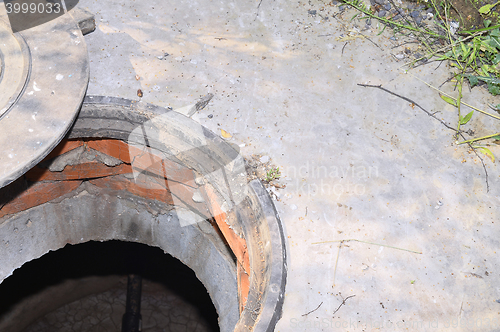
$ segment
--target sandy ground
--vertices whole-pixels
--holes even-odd
[[[401,65],[413,58],[400,59],[406,46],[417,52],[416,44],[396,47],[406,39],[391,40],[389,29],[378,36],[381,28],[373,21],[373,29],[362,31],[370,40],[361,37],[351,30],[364,28],[364,21],[349,21],[356,12],[339,13],[339,8],[320,1],[138,1],[103,1],[82,0],[79,5],[96,14],[97,31],[85,37],[90,51],[91,77],[88,94],[108,95],[139,100],[137,89],[143,90],[143,101],[175,109],[192,104],[209,92],[215,95],[207,107],[193,118],[220,135],[222,129],[232,135],[230,142],[239,145],[244,156],[255,154],[270,157],[270,163],[280,167],[284,189],[277,189],[276,205],[285,227],[288,240],[289,273],[283,316],[275,331],[491,331],[500,329],[499,202],[499,172],[496,161],[483,157],[489,177],[489,193],[480,160],[464,146],[457,146],[452,132],[411,103],[376,89],[359,87],[358,83],[377,84],[409,98],[455,127],[457,112],[415,76],[437,86],[449,77],[451,69],[444,64],[432,63],[413,70],[411,75],[401,72]],[[465,129],[473,129],[477,136],[498,132],[498,120],[476,113]],[[498,104],[499,100],[476,88],[465,93],[464,100],[486,110],[486,103]],[[442,88],[453,95],[453,84],[447,84]],[[491,150],[500,157],[500,149],[495,146]]]

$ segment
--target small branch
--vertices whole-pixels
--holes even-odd
[[[345,47],[346,47],[349,42],[346,42],[342,48],[341,56],[342,55],[343,55]]]
[[[256,15],[254,21],[256,20],[259,14],[259,10],[261,5],[263,1],[264,0],[260,0],[259,5],[258,3]]]
[[[388,93],[398,97],[411,103],[418,107],[428,115],[439,121],[441,123],[447,128],[456,132],[456,129],[450,126],[442,120],[437,117],[432,113],[424,109],[424,108],[414,101],[406,97],[402,96],[382,87],[381,85],[370,85],[357,83],[358,86],[367,87],[377,88],[382,90]]]
[[[302,316],[306,316],[315,311],[319,309],[323,303],[322,301],[314,310],[310,311],[307,313],[302,315]]]
[[[422,252],[397,247],[381,244],[370,242],[360,240],[356,239],[347,239],[343,240],[325,241],[319,242],[315,242],[311,244],[317,244],[332,243],[341,242],[339,243],[354,241],[367,244],[376,245],[390,248],[400,250],[406,251],[418,254],[422,254]]]
[[[342,305],[345,305],[347,300],[350,298],[354,297],[356,295],[353,295],[349,296],[344,299],[339,291],[339,294],[342,298],[343,301],[342,302],[338,307],[333,313],[332,315],[334,315],[338,312]]]
[[[406,97],[397,94],[391,91],[384,88],[380,85],[376,85],[356,84],[364,87],[372,87],[380,89],[386,92],[396,96],[411,103],[415,105],[432,117],[440,122],[447,128],[454,131],[455,133],[459,135],[465,140],[466,140],[464,136],[462,131],[458,131],[454,128],[451,127],[443,121],[435,116],[434,114],[429,112],[412,100]],[[470,142],[466,142],[473,151],[474,151],[475,155],[479,158],[483,167],[485,174],[485,179],[487,187],[487,192],[489,192],[489,186],[488,175],[486,167],[483,158],[481,158],[474,147],[472,146]],[[415,76],[410,74],[412,76],[423,82],[427,85],[446,95],[455,100],[458,100],[453,97],[435,88],[431,85]],[[499,118],[495,116],[480,110],[465,103],[460,102],[465,105],[481,112],[497,118]]]
[[[471,143],[467,143],[469,147],[473,150],[475,154],[480,160],[484,170],[485,174],[485,179],[487,187],[487,192],[489,192],[489,186],[488,175],[487,171],[483,158],[478,154],[476,149],[473,147]],[[465,138],[463,134],[461,132],[460,135],[465,141]]]

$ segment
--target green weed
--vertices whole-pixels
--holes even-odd
[[[267,171],[266,177],[265,180],[266,182],[270,182],[276,179],[279,179],[281,175],[279,168],[278,166],[277,168],[273,168]]]

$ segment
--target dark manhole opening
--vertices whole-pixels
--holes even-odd
[[[25,264],[0,284],[0,330],[5,331],[33,332],[38,331],[121,331],[122,316],[125,312],[125,305],[128,275],[141,275],[143,280],[141,305],[142,323],[142,331],[191,331],[210,332],[219,331],[217,312],[205,288],[191,269],[160,249],[142,244],[118,241],[92,242],[66,246]]]

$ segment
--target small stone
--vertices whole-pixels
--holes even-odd
[[[372,24],[371,19],[367,19],[366,21],[366,25],[369,26]]]
[[[201,194],[197,191],[196,191],[192,197],[192,200],[195,202],[200,203],[204,202],[204,199]]]
[[[166,60],[166,58],[171,54],[167,53],[162,54],[164,55],[158,56],[156,57],[160,60]]]
[[[199,176],[195,178],[195,183],[199,185],[200,185],[200,186],[205,184],[205,179],[203,177]],[[194,198],[194,195],[193,196]]]
[[[291,204],[290,207],[292,210],[297,210],[297,206],[295,204]]]
[[[400,60],[404,59],[405,57],[404,53],[399,53],[401,54],[396,54],[395,57]]]
[[[214,118],[213,117],[213,114],[209,114],[208,117],[210,119]]]
[[[378,17],[385,17],[387,13],[385,10],[380,10],[378,13]]]
[[[419,17],[415,18],[415,21],[417,25],[420,25],[422,21],[422,17],[421,16],[417,16]]]
[[[262,163],[266,163],[269,162],[270,158],[269,156],[264,156],[260,158],[260,162]]]
[[[403,17],[399,14],[398,14],[394,16],[393,19],[395,21],[399,20]]]
[[[412,11],[410,14],[411,17],[415,19],[418,17],[419,17],[420,13],[417,11]]]
[[[385,0],[374,0],[375,2],[376,3],[380,5],[384,5],[385,4]]]
[[[317,11],[315,10],[308,10],[308,14],[315,16],[317,13]]]
[[[341,5],[340,7],[339,5],[339,11],[341,11],[341,12],[345,10],[345,5]]]
[[[386,4],[382,7],[387,11],[391,10],[391,4]]]

